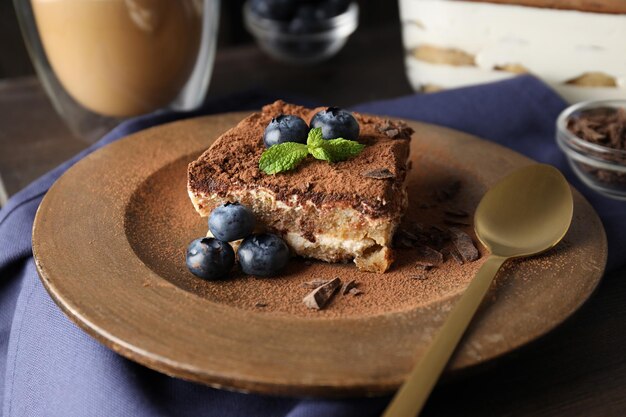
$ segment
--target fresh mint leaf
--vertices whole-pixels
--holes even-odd
[[[286,142],[272,146],[263,152],[259,162],[259,169],[268,174],[275,174],[293,169],[305,158],[306,158],[309,152],[307,145],[293,142]]]
[[[314,147],[309,147],[308,149],[310,154],[315,158],[319,160],[324,160],[330,162],[334,161],[333,160],[333,156],[329,151],[324,144],[320,144],[320,146]]]
[[[288,142],[274,145],[264,151],[259,162],[259,169],[268,174],[275,174],[293,169],[304,159],[310,154],[316,159],[323,160],[330,162],[338,162],[357,156],[366,146],[358,142],[340,138],[329,140],[323,139],[321,128],[314,128],[309,131],[306,145],[300,143]]]
[[[324,140],[321,128],[314,128],[309,131],[309,132],[307,140],[307,146],[309,150],[310,151],[315,148],[322,146],[325,140]]]
[[[365,148],[365,145],[358,142],[341,138],[336,138],[338,139],[326,140],[323,145],[326,154],[330,156],[330,159],[325,159],[331,162],[337,162],[346,160],[356,156]]]
[[[317,159],[324,160],[330,162],[336,162],[346,160],[359,154],[365,146],[357,142],[340,138],[324,141],[321,128],[315,128],[310,130],[307,140],[307,146],[310,154],[311,154]]]

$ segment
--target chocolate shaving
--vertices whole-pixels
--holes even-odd
[[[432,234],[436,234],[449,237],[449,235],[448,230],[447,230],[436,225],[433,225],[429,228],[431,229],[430,232]]]
[[[415,234],[404,228],[402,228],[398,230],[398,234],[402,237],[412,241],[420,241],[420,238]]]
[[[605,107],[583,111],[579,114],[568,119],[567,126],[572,133],[584,140],[590,142],[620,150],[626,150],[626,109],[622,108],[617,109]]]
[[[466,211],[458,209],[448,209],[444,211],[444,213],[445,215],[453,217],[459,217],[461,218],[468,217],[469,214]]]
[[[351,294],[353,296],[357,296],[363,294],[363,293],[364,292],[357,288],[352,288],[349,290],[349,294]]]
[[[331,280],[311,280],[313,281],[306,282],[301,284],[302,287],[306,288],[310,288],[315,289],[329,282]]]
[[[452,237],[452,241],[456,249],[464,262],[471,262],[477,260],[480,256],[479,252],[471,238],[468,234],[461,230],[456,228],[451,228],[450,230]]]
[[[380,179],[386,179],[395,178],[395,176],[389,169],[385,168],[378,168],[380,169],[376,169],[362,173],[362,176],[369,178]]]
[[[255,307],[259,308],[263,308],[268,306],[268,304],[264,302],[257,302],[255,305]]]
[[[418,235],[410,231],[405,228],[400,228],[396,233],[394,237],[394,244],[397,246],[407,248],[412,248],[420,244],[424,244],[428,243],[428,239],[422,235]]]
[[[417,264],[432,266],[438,265],[442,264],[444,260],[442,253],[436,250],[425,245],[419,245],[415,247],[418,252],[419,259],[417,260]]]
[[[457,220],[449,219],[444,219],[444,223],[451,226],[470,226],[470,224],[469,223]]]
[[[435,226],[426,226],[415,222],[413,222],[398,230],[395,237],[396,241],[399,245],[408,247],[407,245],[415,246],[424,245],[437,249],[441,249],[443,245],[449,238],[447,231]]]
[[[621,151],[626,151],[626,108],[617,108],[604,107],[582,111],[567,120],[567,127],[570,132],[585,141],[598,145],[615,149]],[[600,168],[581,162],[577,162],[578,167],[599,182],[612,186],[623,187],[626,182],[626,173]],[[589,150],[590,154],[598,159],[626,166],[626,157],[623,153],[615,152],[604,152]]]
[[[411,280],[412,279],[419,280],[425,280],[429,278],[425,272],[422,272],[418,274],[410,275]]]
[[[408,126],[405,122],[401,121],[394,121],[386,119],[377,127],[377,131],[393,139],[409,139],[414,131],[411,127]]]
[[[416,242],[411,240],[404,237],[400,237],[396,239],[395,240],[395,245],[399,247],[406,248],[411,248],[415,247],[416,243]]]
[[[458,194],[461,188],[461,182],[457,180],[450,183],[444,187],[439,189],[435,190],[434,194],[434,198],[439,202],[444,202],[455,198]]]
[[[456,264],[462,265],[466,262],[464,261],[456,248],[449,248],[446,253],[455,261],[458,263]]]
[[[356,288],[357,286],[357,284],[355,280],[351,280],[343,284],[341,291],[341,294],[344,295],[348,294],[351,290]]]
[[[581,136],[587,140],[591,142],[603,142],[607,140],[608,135],[600,133],[592,128],[591,124],[584,120],[581,120],[579,126]]]
[[[450,239],[449,232],[437,226],[431,226],[426,233],[428,237],[430,245],[431,246],[437,249],[443,248],[444,244]]]
[[[416,234],[420,234],[424,232],[426,230],[426,226],[420,223],[416,222],[412,222],[410,223],[409,223],[408,227],[412,233]],[[406,227],[403,229],[408,230]]]
[[[399,135],[400,131],[397,129],[390,129],[383,132],[382,133],[386,134],[388,137],[393,138],[394,138]]]
[[[339,278],[335,278],[332,280],[327,282],[321,286],[315,289],[308,294],[303,298],[303,302],[308,308],[312,309],[321,310],[329,301],[333,296],[337,290],[341,285],[341,281]]]

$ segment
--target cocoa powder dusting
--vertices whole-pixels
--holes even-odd
[[[402,124],[402,138],[391,138],[377,129],[384,123],[393,123],[385,119],[353,113],[360,126],[359,141],[367,146],[360,154],[348,160],[332,164],[309,157],[294,170],[270,176],[259,170],[258,163],[265,148],[263,144],[263,132],[272,118],[284,113],[296,115],[308,122],[321,108],[311,109],[279,101],[263,107],[262,112],[253,114],[219,137],[209,149],[189,165],[189,188],[197,193],[225,195],[228,190],[239,189],[252,190],[262,188],[272,190],[278,199],[288,204],[294,194],[303,200],[321,206],[327,203],[344,205],[374,217],[389,215],[400,209],[402,202],[402,195],[399,191],[406,177],[406,162],[409,152],[412,129]],[[375,168],[386,175],[382,181],[380,176],[369,177],[361,175]]]
[[[296,258],[291,260],[281,276],[270,278],[257,278],[246,276],[235,267],[228,281],[205,281],[190,274],[185,265],[185,251],[190,240],[206,234],[206,219],[199,217],[193,208],[186,191],[187,164],[199,155],[190,155],[162,168],[150,177],[136,192],[127,207],[125,222],[126,235],[133,251],[157,275],[145,277],[145,286],[174,286],[212,302],[250,311],[251,314],[268,314],[324,320],[333,318],[362,317],[411,310],[438,302],[461,293],[487,257],[486,248],[479,246],[480,259],[461,265],[449,258],[439,265],[420,265],[418,254],[414,247],[394,249],[397,260],[386,274],[360,272],[353,264],[329,264],[319,261]],[[439,231],[445,229],[446,210],[462,210],[469,214],[465,219],[470,224],[475,208],[487,188],[480,178],[462,169],[445,156],[415,152],[411,157],[413,169],[407,180],[409,204],[402,227],[417,239],[421,233],[433,234],[429,242],[441,235]],[[334,296],[322,311],[308,309],[301,301],[311,290],[309,285],[302,285],[314,281],[329,281],[338,276],[342,282],[355,281],[361,294],[357,296]],[[571,254],[567,251],[554,250],[538,259],[516,263],[506,268],[520,271],[513,279],[540,279],[541,273]],[[459,226],[462,230],[477,242],[471,226]],[[447,188],[462,178],[462,187]],[[442,238],[438,250],[451,243]],[[435,193],[444,188],[447,193]],[[436,201],[442,197],[444,202]]]
[[[449,260],[426,271],[427,279],[414,279],[418,273],[419,255],[415,248],[395,249],[397,261],[386,274],[361,272],[352,264],[329,264],[324,262],[299,258],[292,259],[281,276],[270,278],[257,278],[246,276],[235,267],[228,281],[203,281],[187,271],[184,260],[186,247],[191,240],[206,233],[206,219],[200,218],[193,208],[186,191],[186,168],[193,155],[163,168],[147,180],[138,190],[128,206],[125,226],[132,248],[142,261],[169,282],[161,280],[164,285],[172,284],[211,301],[249,310],[257,314],[281,314],[300,317],[325,318],[370,316],[391,312],[403,311],[441,300],[462,291],[484,260],[485,249],[480,247],[482,259],[461,266]],[[416,154],[413,172],[407,183],[410,201],[405,222],[429,225],[443,225],[444,207],[432,200],[433,190],[459,178],[468,181],[468,174],[455,172],[448,167],[431,162]],[[311,282],[329,281],[338,276],[342,282],[355,281],[358,285],[359,296],[334,296],[322,311],[308,309],[301,300],[311,291]],[[458,196],[446,203],[446,209],[454,202],[454,207],[472,213],[485,188],[478,184],[470,184],[462,188]],[[428,209],[421,209],[417,206],[425,200],[433,206]],[[471,228],[465,228],[471,235]]]

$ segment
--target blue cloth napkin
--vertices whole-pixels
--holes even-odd
[[[0,403],[4,417],[25,416],[71,417],[76,416],[113,416],[318,417],[363,417],[379,415],[389,399],[328,400],[283,398],[235,393],[213,389],[162,375],[123,358],[98,343],[69,321],[52,301],[38,279],[31,252],[31,230],[35,212],[43,196],[53,182],[74,163],[92,151],[130,133],[154,125],[194,115],[256,108],[276,98],[266,94],[252,93],[211,101],[200,112],[150,115],[124,123],[87,150],[36,181],[13,197],[0,212]],[[555,119],[566,104],[546,86],[532,77],[521,77],[507,81],[427,95],[415,95],[357,106],[353,110],[390,115],[444,125],[500,143],[542,162],[553,164],[562,170],[573,184],[591,201],[603,220],[609,239],[609,270],[623,265],[626,242],[626,205],[594,194],[577,181],[554,142]]]

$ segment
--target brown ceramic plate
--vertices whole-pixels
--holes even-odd
[[[63,311],[88,333],[123,356],[170,375],[215,386],[262,393],[321,396],[342,396],[386,393],[397,388],[483,260],[460,266],[451,260],[422,279],[415,279],[414,252],[400,249],[394,269],[383,275],[358,273],[353,266],[292,261],[282,277],[262,280],[237,274],[228,282],[205,282],[188,273],[183,260],[187,242],[206,233],[206,220],[197,216],[186,194],[186,165],[210,145],[211,141],[246,115],[238,113],[192,119],[145,130],[95,152],[71,168],[49,191],[38,210],[33,233],[33,251],[43,284]],[[510,263],[498,276],[494,289],[468,332],[449,368],[455,371],[495,358],[548,332],[572,314],[589,297],[601,278],[607,254],[604,230],[592,207],[574,190],[575,211],[572,225],[563,243],[542,257]],[[472,212],[486,189],[510,171],[533,161],[502,147],[453,130],[412,122],[416,134],[411,149],[413,166],[408,182],[411,201],[407,219],[441,224],[446,207]],[[337,297],[326,311],[308,311],[300,301],[308,291],[300,285],[311,278],[329,278],[356,274],[363,295]],[[433,193],[456,179],[463,183],[460,196],[431,208]]]

